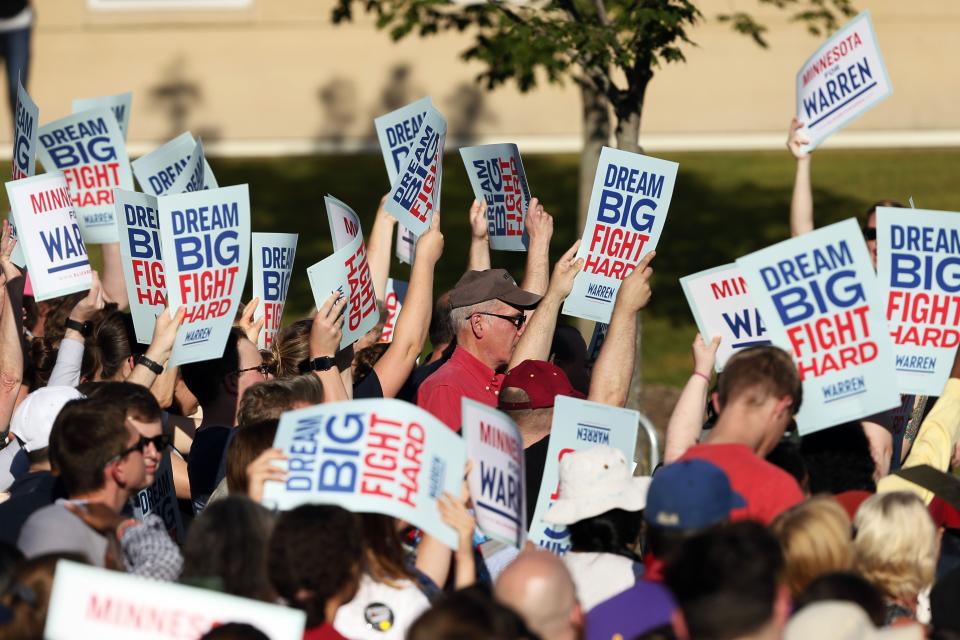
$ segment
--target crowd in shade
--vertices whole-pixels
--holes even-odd
[[[557,489],[542,520],[570,532],[565,554],[529,543],[511,546],[483,534],[469,486],[437,496],[436,515],[456,536],[456,547],[403,519],[314,500],[288,510],[272,508],[264,495],[289,477],[285,451],[274,446],[284,413],[325,404],[394,397],[428,412],[455,434],[462,433],[464,398],[495,408],[516,424],[522,439],[525,522],[532,522],[546,471],[558,397],[624,408],[634,384],[638,315],[650,302],[655,252],[649,253],[621,280],[602,347],[592,354],[579,331],[557,319],[583,265],[575,244],[551,264],[552,215],[533,197],[525,211],[526,265],[519,282],[492,262],[485,203],[470,208],[471,244],[462,276],[450,291],[437,291],[433,276],[444,249],[442,214],[434,212],[428,229],[417,237],[408,290],[388,343],[380,341],[387,317],[346,349],[342,344],[347,296],[330,295],[309,318],[288,318],[268,349],[257,348],[264,321],[255,319],[256,299],[242,306],[218,357],[174,366],[169,364],[184,310],[160,312],[149,345],[137,342],[117,243],[103,245],[103,272],[94,272],[89,290],[41,301],[33,299],[26,272],[11,259],[17,242],[5,221],[0,246],[0,493],[0,638],[43,638],[45,625],[71,597],[69,591],[52,600],[59,567],[88,566],[154,583],[186,585],[202,591],[303,612],[305,639],[517,640],[960,639],[960,510],[947,498],[890,471],[925,466],[947,473],[960,457],[960,353],[939,398],[930,398],[913,434],[895,448],[890,411],[800,436],[794,418],[804,401],[800,374],[790,354],[772,345],[740,349],[714,374],[719,340],[692,339],[692,369],[665,430],[662,462],[640,476],[630,454],[603,443],[561,456]],[[790,217],[794,236],[813,231],[813,203],[803,127],[792,124],[787,145],[798,163]],[[366,235],[371,278],[380,303],[385,296],[397,221],[381,206]],[[252,640],[277,636],[242,619],[225,619],[192,637]],[[875,260],[876,218],[873,207],[862,216],[863,233]],[[163,510],[143,508],[159,495],[171,496]]]

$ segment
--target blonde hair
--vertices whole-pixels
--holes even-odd
[[[832,497],[818,496],[793,507],[780,515],[771,525],[772,531],[779,541],[785,557],[784,581],[794,596],[798,595],[817,577],[834,572],[850,570],[854,564],[854,554],[851,522],[846,512]]]
[[[924,504],[915,494],[904,492],[893,492],[870,496],[858,509],[854,522],[856,533],[854,541],[856,568],[868,580],[881,590],[886,598],[911,602],[925,588],[933,583],[938,553],[937,530]]]
[[[302,319],[280,330],[275,338],[272,348],[273,360],[276,366],[276,378],[292,378],[301,374],[300,365],[309,360],[310,350],[309,342],[312,325],[312,319]]]

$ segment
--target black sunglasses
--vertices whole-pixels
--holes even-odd
[[[237,370],[231,373],[239,376],[246,372],[253,371],[257,371],[261,374],[265,376],[274,373],[274,369],[271,365],[267,364],[261,364],[256,366]]]
[[[138,451],[142,454],[144,450],[148,445],[153,444],[154,448],[159,452],[163,451],[172,444],[171,437],[166,434],[162,434],[152,437],[146,437],[141,435],[135,443],[110,459],[105,466],[109,465],[124,458],[133,452]]]
[[[862,230],[865,240],[870,241],[875,241],[877,237],[876,228],[871,228],[867,227]]]
[[[477,315],[484,315],[491,316],[503,319],[513,324],[518,331],[521,329],[525,322],[526,318],[525,314],[522,313],[515,316],[511,316],[487,312],[477,312]]]

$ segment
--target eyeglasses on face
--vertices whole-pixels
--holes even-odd
[[[142,454],[144,450],[148,445],[152,444],[157,451],[161,452],[171,445],[172,441],[170,436],[166,434],[161,434],[153,437],[148,437],[141,435],[135,443],[110,459],[105,466],[108,466],[113,463],[122,460],[131,453],[138,451]]]
[[[865,240],[870,241],[875,241],[877,237],[876,228],[865,227],[862,231],[864,236]]]
[[[522,328],[526,320],[525,314],[521,313],[515,316],[511,316],[487,312],[478,312],[474,315],[484,315],[496,317],[507,321],[514,325],[518,331]]]
[[[261,364],[256,366],[237,370],[232,373],[239,376],[246,372],[255,371],[259,372],[261,375],[266,376],[274,373],[274,369],[271,365],[267,364]]]

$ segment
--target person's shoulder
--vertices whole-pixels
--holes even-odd
[[[56,502],[40,508],[31,514],[24,525],[24,531],[29,527],[38,525],[42,526],[46,523],[54,521],[61,522],[66,522],[72,519],[77,520],[76,516],[71,513],[61,504]]]
[[[640,579],[632,586],[595,606],[587,615],[588,627],[590,623],[604,620],[628,610],[634,615],[638,614],[640,610],[657,609],[662,609],[668,623],[670,614],[676,606],[672,594],[664,585],[644,579]]]

